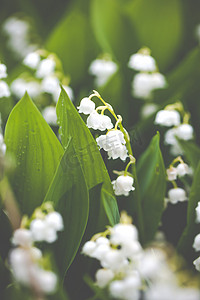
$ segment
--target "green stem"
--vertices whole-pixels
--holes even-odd
[[[134,180],[135,191],[134,192],[136,195],[136,199],[137,215],[138,221],[137,219],[138,224],[138,228],[141,242],[144,242],[144,224],[142,208],[141,203],[141,199],[139,190],[138,177],[137,179],[136,166],[134,162],[131,167],[132,173]],[[122,125],[123,124],[119,124],[120,129],[123,133],[125,138],[126,144],[127,149],[129,154],[133,156],[133,154],[130,142],[128,139],[127,135]]]
[[[142,208],[141,204],[141,200],[139,190],[139,186],[137,176],[135,163],[133,163],[132,166],[132,173],[134,180],[135,191],[134,192],[136,195],[136,199],[137,215],[138,221],[137,219],[139,233],[141,242],[144,242],[144,224]],[[119,122],[118,125],[121,131],[124,135],[124,138],[126,142],[126,145],[129,155],[133,156],[132,148],[131,147],[130,140],[122,124],[122,122]],[[91,97],[95,96],[99,98],[105,106],[109,106],[108,105],[102,98],[99,94],[99,93],[95,91],[93,92],[95,93],[90,96]],[[117,122],[119,119],[113,110],[108,107],[108,109],[112,115],[113,115]]]

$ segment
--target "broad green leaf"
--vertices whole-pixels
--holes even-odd
[[[137,168],[137,172],[141,198],[143,215],[145,231],[145,240],[146,242],[152,239],[155,233],[158,228],[159,224],[162,214],[164,206],[164,200],[166,188],[166,173],[161,151],[160,150],[159,143],[160,137],[158,132],[153,138],[149,146],[144,153],[143,153],[138,161]]]
[[[100,45],[104,51],[109,53],[117,60],[126,62],[131,54],[138,49],[137,39],[131,27],[128,19],[124,13],[123,14],[122,4],[115,0],[92,0],[91,3],[91,19],[96,38]]]
[[[99,232],[103,232],[106,228],[105,226],[109,224],[115,224],[119,221],[118,216],[118,210],[114,212],[113,208],[117,208],[114,202],[116,202],[116,199],[102,187],[102,184],[98,184],[98,185],[90,189],[89,194],[90,203],[89,206],[89,215],[87,227],[86,234],[84,237],[85,241],[89,240],[95,234]]]
[[[46,43],[46,48],[50,51],[54,52],[58,55],[62,62],[66,74],[69,74],[72,80],[73,84],[80,84],[82,80],[88,73],[88,67],[92,60],[95,59],[98,53],[97,48],[93,34],[92,34],[88,17],[81,9],[77,8],[69,12],[67,12],[52,32],[48,39]]]
[[[133,26],[137,32],[140,43],[141,46],[145,45],[152,50],[152,54],[156,59],[160,68],[166,68],[173,60],[175,58],[181,44],[182,36],[182,31],[183,21],[181,1],[179,0],[170,0],[166,1],[154,0],[136,0],[131,2],[127,6],[126,11],[129,16]]]
[[[35,208],[37,206],[41,204],[45,196],[56,170],[58,164],[63,154],[63,149],[53,132],[29,97],[27,92],[22,99],[16,104],[9,117],[5,131],[5,142],[7,146],[7,153],[13,156],[15,160],[16,166],[13,172],[9,174],[9,179],[21,209],[22,213],[31,214]]]
[[[55,252],[55,258],[62,276],[63,276],[75,257],[77,251],[84,233],[87,222],[89,210],[89,204],[87,187],[85,182],[78,155],[76,153],[73,146],[73,140],[70,140],[69,145],[67,146],[63,157],[56,172],[55,176],[44,200],[53,202],[55,210],[60,212],[63,217],[64,223],[64,231],[60,235],[54,246]]]
[[[189,196],[187,214],[187,224],[185,229],[180,239],[177,247],[178,251],[186,256],[191,258],[192,253],[194,253],[194,251],[192,248],[193,241],[196,234],[199,233],[200,227],[200,225],[195,222],[196,218],[196,213],[195,209],[197,205],[200,200],[200,186],[199,182],[200,174],[200,162],[199,162],[195,172],[194,177]]]
[[[199,161],[200,161],[200,149],[195,143],[190,141],[178,140],[179,145],[180,144],[182,151],[183,149],[184,155],[192,168],[195,170],[197,166]]]
[[[99,184],[103,184],[102,188],[108,192],[104,193],[103,202],[105,207],[105,211],[109,214],[109,220],[119,220],[119,216],[116,199],[113,194],[112,186],[109,175],[106,168],[96,143],[89,130],[82,119],[72,103],[68,97],[64,89],[62,89],[59,100],[57,104],[57,109],[58,123],[60,127],[60,134],[62,143],[64,147],[66,147],[69,137],[73,137],[73,141],[74,147],[81,164],[86,182],[89,190]],[[114,212],[115,217],[111,216]]]

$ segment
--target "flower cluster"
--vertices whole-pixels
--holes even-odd
[[[0,64],[0,98],[6,97],[5,98],[9,97],[11,93],[10,92],[8,85],[5,81],[4,79],[7,78],[7,68],[5,64]]]
[[[60,61],[55,54],[48,53],[46,50],[42,49],[43,50],[38,50],[34,52],[29,53],[23,60],[23,64],[27,67],[33,72],[32,80],[26,80],[22,77],[17,79],[13,81],[11,86],[13,94],[18,97],[22,97],[26,89],[34,99],[36,97],[41,93],[45,93],[50,94],[55,102],[57,102],[61,90],[59,85],[62,84],[69,96],[72,101],[73,99],[73,91],[69,86],[65,84],[68,80],[67,78],[63,76],[63,73]]]
[[[69,79],[63,75],[62,65],[60,61],[55,54],[50,53],[43,49],[26,54],[22,64],[27,67],[27,71],[23,73],[17,78],[12,81],[11,86],[11,91],[17,99],[21,98],[24,94],[26,90],[31,97],[38,105],[41,109],[44,117],[47,122],[51,125],[57,126],[57,119],[55,105],[58,100],[61,91],[60,84],[62,84],[70,99],[73,100],[73,92],[71,88],[68,84],[69,83]],[[46,99],[49,97],[50,101]],[[48,106],[45,105],[48,103]]]
[[[181,103],[177,102],[177,103],[170,105],[166,106],[164,109],[159,111],[156,115],[155,120],[155,124],[156,124],[167,127],[173,127],[166,131],[164,139],[165,144],[169,145],[171,146],[170,151],[173,156],[184,154],[177,140],[178,137],[178,139],[187,141],[193,139],[193,127],[188,123],[189,121],[189,113],[185,112],[183,107]]]
[[[33,41],[31,33],[32,29],[30,23],[27,19],[20,18],[16,16],[12,16],[7,19],[6,20],[3,24],[3,31],[7,38],[7,45],[9,49],[10,49],[17,59],[22,59],[29,53],[33,51],[38,48],[37,42]]]
[[[94,76],[95,76],[95,85],[98,87],[105,85],[113,74],[117,71],[117,65],[106,56],[106,57],[101,58],[94,60],[91,64],[89,68],[89,73]]]
[[[50,270],[50,261],[48,269],[46,269],[47,262],[47,258],[44,256],[39,248],[35,247],[34,243],[44,241],[50,243],[54,242],[57,238],[57,231],[63,230],[63,221],[61,216],[58,212],[54,211],[52,205],[49,203],[44,203],[41,207],[36,209],[29,221],[26,215],[22,220],[20,228],[14,231],[12,239],[12,242],[15,248],[11,250],[9,257],[11,267],[15,280],[24,285],[34,290],[39,294],[50,294],[55,292],[57,284],[57,277],[55,273]]]
[[[160,73],[159,74],[155,59],[150,55],[150,50],[147,48],[141,48],[137,53],[132,55],[129,60],[128,65],[131,68],[135,70],[141,72],[134,76],[133,83],[132,81],[133,95],[135,97],[140,98],[148,100],[152,98],[152,92],[156,89],[161,89],[166,87],[166,80],[164,76]]]
[[[128,196],[130,191],[134,190],[132,185],[134,181],[130,173],[127,172],[130,165],[135,163],[135,161],[132,157],[132,152],[128,151],[127,144],[130,145],[127,131],[123,128],[122,123],[122,119],[120,115],[116,116],[116,115],[112,107],[102,99],[98,92],[94,91],[94,93],[89,96],[82,99],[78,108],[79,112],[84,114],[89,115],[86,122],[87,123],[87,127],[96,130],[104,131],[107,130],[107,134],[103,134],[96,138],[97,145],[99,146],[99,149],[102,149],[108,153],[108,159],[115,159],[119,158],[124,162],[129,156],[130,160],[125,170],[121,172],[114,172],[121,176],[119,176],[116,180],[112,182],[113,184],[114,191],[116,195],[123,195]],[[91,99],[95,96],[103,102],[104,106],[98,106],[95,110],[95,104]],[[115,128],[113,125],[110,117],[103,113],[108,110],[116,120]],[[101,113],[98,112],[101,111]],[[131,147],[128,148],[131,149]]]
[[[96,284],[99,288],[103,288],[107,292],[115,299],[132,300],[140,300],[142,293],[145,300],[170,299],[174,299],[195,300],[199,299],[199,293],[198,289],[181,288],[178,284],[176,277],[169,265],[164,251],[159,248],[151,248],[143,249],[138,240],[138,233],[136,227],[132,225],[129,217],[124,213],[121,214],[121,222],[113,227],[109,227],[105,232],[94,235],[92,239],[84,244],[82,251],[83,254],[96,259],[100,262],[101,267],[96,273]]]
[[[168,192],[168,197],[166,200],[166,202],[171,202],[169,203],[175,204],[178,202],[186,201],[187,199],[186,193],[184,189],[177,186],[176,182],[177,178],[182,177],[191,172],[189,166],[185,163],[184,162],[180,156],[176,158],[175,158],[166,171],[167,175],[167,180],[171,182],[173,184],[174,188],[170,189]],[[178,166],[177,164],[178,162]]]

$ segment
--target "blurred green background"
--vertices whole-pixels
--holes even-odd
[[[33,35],[39,46],[57,54],[63,64],[64,72],[71,77],[70,85],[73,89],[75,97],[75,105],[79,105],[80,99],[88,95],[96,88],[103,98],[113,106],[117,114],[122,115],[124,125],[130,134],[134,153],[137,159],[146,148],[149,142],[158,129],[161,133],[161,146],[166,166],[172,160],[167,147],[163,145],[163,134],[164,130],[154,125],[154,115],[141,119],[141,109],[146,101],[133,97],[131,83],[135,72],[127,67],[130,56],[144,46],[149,47],[153,56],[156,60],[159,67],[159,71],[166,76],[168,87],[162,90],[156,90],[150,103],[156,103],[159,110],[167,104],[180,100],[191,115],[191,122],[195,131],[195,140],[200,146],[200,132],[199,127],[200,105],[200,37],[197,33],[197,27],[200,23],[200,0],[194,0],[99,0],[19,0],[1,0],[0,17],[0,27],[10,15],[22,16],[31,22],[33,30]],[[88,69],[92,61],[104,54],[109,54],[113,61],[117,63],[118,70],[105,85],[97,89],[94,82],[94,78],[89,74]],[[163,221],[168,223],[165,231],[171,233],[170,240],[175,243],[186,222],[186,203],[181,206],[177,205],[174,209],[169,208],[164,217]],[[21,72],[22,66],[21,61],[13,57],[6,45],[6,38],[0,29],[0,60],[7,65],[9,77],[8,81],[14,78]],[[11,110],[15,104],[15,100],[11,98],[0,100],[0,110],[4,125]],[[123,168],[122,162],[104,160],[112,177],[112,169],[119,170]],[[177,215],[185,214],[177,223]],[[72,280],[78,275],[73,273],[73,264],[72,267]],[[123,209],[123,204],[119,201],[120,205]],[[168,218],[170,214],[170,223]]]

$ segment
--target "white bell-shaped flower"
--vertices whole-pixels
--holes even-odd
[[[31,222],[30,227],[30,228],[33,238],[34,241],[43,241],[45,240],[46,226],[44,219],[35,219]]]
[[[166,82],[165,78],[162,74],[157,72],[157,73],[150,74],[146,73],[140,73],[135,75],[133,81],[132,85],[133,89],[133,95],[138,98],[142,98],[147,99],[151,97],[152,93],[152,91],[156,89],[160,89],[166,87]]]
[[[31,222],[30,227],[30,229],[32,233],[33,239],[35,241],[45,241],[49,243],[51,243],[55,242],[57,238],[57,234],[55,228],[53,228],[47,223],[45,219],[35,219]]]
[[[18,228],[20,229],[15,230],[13,235],[12,242],[14,245],[19,246],[17,245],[24,247],[29,247],[31,246],[33,241],[32,240],[32,235],[30,230],[22,228]]]
[[[42,114],[47,123],[54,126],[57,126],[57,120],[56,107],[51,106],[47,106],[42,112]]]
[[[87,119],[87,127],[90,128],[94,128],[92,129],[103,131],[107,129],[112,129],[113,127],[113,125],[109,116],[104,115],[97,113],[99,112],[93,111],[89,116]]]
[[[194,240],[193,247],[195,250],[196,251],[200,251],[200,234],[196,235]]]
[[[141,280],[138,273],[136,272],[130,276],[125,277],[123,280],[118,280],[112,281],[109,287],[109,290],[112,296],[117,299],[132,300],[139,300],[140,296],[140,292],[139,290],[141,286]]]
[[[99,269],[96,273],[95,275],[96,279],[96,283],[99,287],[104,288],[114,277],[114,272],[112,270],[108,269]]]
[[[73,101],[74,99],[74,94],[72,88],[69,86],[64,85],[62,86],[63,88],[66,92],[70,100]],[[56,89],[52,95],[53,97],[54,102],[57,103],[61,92],[61,89],[59,85],[58,89]]]
[[[193,261],[194,267],[195,265],[196,270],[200,272],[200,257],[197,258],[197,259]]]
[[[184,153],[184,152],[180,146],[179,147],[178,141],[177,143],[173,145],[170,147],[170,151],[171,155],[176,156],[185,154]]]
[[[24,79],[20,78],[18,78],[14,80],[11,84],[11,90],[14,95],[19,98],[22,98],[27,88],[27,83]]]
[[[146,118],[148,117],[157,111],[158,107],[158,105],[153,103],[147,103],[143,105],[141,109],[141,116],[142,118]]]
[[[28,82],[23,79],[24,78],[18,78],[14,80],[11,85],[11,90],[14,95],[19,98],[23,97],[24,93],[27,91],[31,98],[35,98],[39,95],[41,91],[41,87],[39,82],[35,81],[30,81]]]
[[[167,84],[166,80],[164,75],[158,72],[154,72],[156,73],[151,74],[151,80],[152,90],[165,88]]]
[[[155,59],[151,56],[147,54],[140,53],[136,53],[136,54],[131,55],[130,60],[129,58],[128,66],[133,69],[139,71],[152,72],[156,70],[156,64]]]
[[[0,79],[8,77],[7,76],[7,69],[6,65],[2,64],[0,64]]]
[[[123,161],[128,157],[127,150],[126,146],[125,145],[126,143],[124,138],[124,134],[119,130],[110,130],[106,135],[102,135],[97,138],[96,140],[99,147],[105,149],[103,150],[108,151],[108,158],[116,159],[119,158],[123,160]]]
[[[200,202],[199,200],[197,207],[195,208],[196,214],[196,222],[199,223],[200,223]]]
[[[16,248],[11,250],[9,257],[9,260],[12,268],[13,274],[16,280],[26,285],[30,285],[30,267],[29,269],[30,264],[32,265],[29,252],[26,249],[19,247]]]
[[[134,97],[138,98],[147,99],[151,97],[152,88],[151,81],[151,74],[143,73],[139,73],[135,75],[132,83],[133,95]]]
[[[134,181],[134,180],[131,176],[127,176],[121,175],[116,180],[112,182],[115,194],[118,195],[123,195],[128,196],[130,191],[132,191],[136,189],[132,186]]]
[[[116,63],[113,62],[108,60],[102,59],[95,59],[91,64],[89,68],[89,72],[90,74],[95,76],[95,83],[98,87],[104,85],[109,79],[116,71],[117,70],[117,66]]]
[[[95,109],[95,103],[87,97],[86,97],[82,99],[80,103],[80,105],[81,106],[77,107],[79,111],[79,113],[83,113],[87,115],[87,114],[91,114]]]
[[[171,167],[166,171],[167,173],[167,177],[169,181],[172,181],[177,179],[177,169],[173,167]]]
[[[176,168],[178,176],[182,177],[186,175],[187,174],[189,174],[189,166],[185,163],[180,163]]]
[[[118,271],[121,269],[122,271],[124,267],[127,266],[128,262],[128,260],[124,258],[121,254],[121,252],[115,249],[111,249],[105,253],[104,254],[101,258],[101,264],[103,268],[107,268],[112,270],[113,271]]]
[[[119,145],[115,147],[111,150],[108,150],[108,159],[115,159],[119,158],[123,161],[125,161],[128,156],[128,152],[126,146],[124,145]]]
[[[47,76],[48,76],[54,72],[56,65],[56,64],[54,60],[50,58],[45,58],[47,59],[43,59],[39,64],[38,68],[36,72],[36,77],[39,78],[43,78]]]
[[[57,284],[57,278],[56,274],[50,271],[47,271],[42,269],[38,269],[36,275],[36,279],[41,291],[46,294],[51,294],[55,292]]]
[[[187,200],[187,198],[185,190],[181,188],[173,188],[168,191],[168,200],[170,203],[175,204],[178,202],[182,202]]]
[[[42,80],[41,85],[41,89],[42,91],[50,94],[54,94],[57,90],[60,90],[60,86],[59,85],[60,81],[59,80],[56,76],[50,75],[48,76],[47,76]]]
[[[56,230],[56,231],[60,231],[63,230],[64,226],[63,224],[63,220],[61,214],[55,211],[48,213],[45,218],[46,225]]]
[[[86,255],[91,256],[91,255],[94,251],[96,248],[96,242],[92,241],[87,241],[84,245],[82,249],[82,253]]]
[[[28,53],[28,55],[24,58],[23,63],[26,66],[32,69],[36,69],[40,61],[40,55],[36,52],[30,52],[32,53]]]
[[[178,111],[174,110],[162,110],[158,112],[155,119],[155,124],[156,124],[169,127],[172,126],[178,126],[180,123],[180,115]]]
[[[182,124],[177,128],[176,133],[177,137],[183,140],[189,140],[193,138],[193,131],[194,131],[192,126],[189,124]]]
[[[10,94],[11,94],[7,83],[6,82],[1,80],[0,83],[0,98],[6,97],[6,98],[10,96]]]
[[[139,271],[142,276],[142,277],[147,278],[152,280],[158,278],[158,274],[163,271],[164,271],[164,268],[166,268],[166,256],[164,252],[155,248],[155,249],[146,249],[143,253],[139,262],[138,267]]]
[[[138,233],[137,229],[134,225],[130,224],[123,224],[119,223],[114,226],[111,231],[110,240],[112,244],[117,245],[125,244],[128,242],[133,241],[137,241],[138,239]]]
[[[164,143],[167,145],[177,145],[178,143],[176,137],[177,128],[173,127],[175,128],[172,128],[166,131],[165,135],[164,136]]]
[[[111,251],[111,249],[110,245],[105,243],[100,243],[102,244],[96,244],[96,247],[92,254],[90,256],[97,259],[98,259],[101,263],[103,258],[104,260],[105,255]]]

